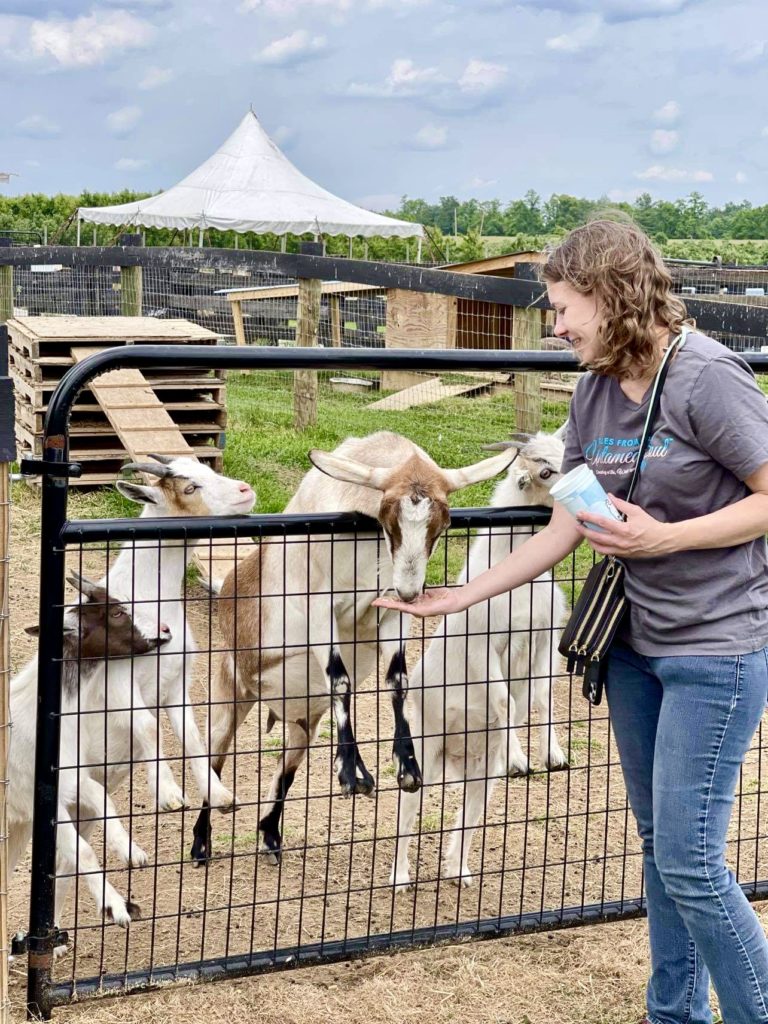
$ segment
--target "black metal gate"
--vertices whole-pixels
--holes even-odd
[[[339,797],[332,769],[335,736],[323,729],[285,808],[283,859],[274,866],[259,854],[256,828],[264,787],[286,738],[262,723],[258,706],[250,716],[251,731],[237,740],[224,777],[236,780],[241,807],[232,817],[214,817],[214,858],[198,868],[188,859],[198,796],[190,790],[191,809],[157,810],[147,801],[141,777],[147,766],[136,759],[119,800],[122,817],[149,857],[146,866],[116,863],[105,838],[91,843],[117,888],[141,904],[144,912],[124,932],[96,916],[80,871],[71,879],[75,902],[54,922],[58,809],[66,573],[74,566],[86,570],[95,555],[109,564],[122,544],[197,543],[307,543],[307,537],[354,538],[377,558],[383,553],[373,523],[351,515],[70,521],[67,517],[67,480],[76,470],[68,457],[68,416],[76,395],[96,374],[120,367],[299,370],[572,371],[574,361],[560,353],[247,349],[148,347],[104,351],[70,370],[50,402],[41,472],[43,477],[39,684],[28,982],[29,1012],[49,1018],[54,1006],[93,995],[144,990],[174,980],[236,976],[466,938],[485,938],[642,915],[642,863],[604,710],[592,713],[564,678],[557,684],[556,723],[571,770],[548,774],[538,762],[531,724],[520,728],[521,743],[533,749],[534,773],[524,778],[501,778],[473,843],[473,884],[455,887],[440,877],[440,852],[449,839],[457,799],[444,784],[425,791],[412,845],[415,887],[398,893],[388,879],[397,831],[398,786],[389,764],[388,697],[379,703],[379,680],[356,694],[357,731],[364,757],[377,779],[377,799]],[[761,730],[744,771],[732,836],[731,856],[750,899],[768,896],[762,787],[764,747]],[[199,705],[208,705],[205,683],[221,654],[214,626],[216,597],[190,582],[182,596],[188,616],[196,621]],[[484,527],[537,526],[547,522],[546,510],[455,510],[443,556],[446,574],[451,543],[461,559],[474,532]],[[188,755],[176,752],[166,759],[178,778],[191,765]],[[62,941],[57,924],[73,944],[68,959],[54,960],[54,947]],[[575,562],[561,580],[567,588],[579,575]]]

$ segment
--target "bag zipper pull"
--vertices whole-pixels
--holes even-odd
[[[578,650],[576,661],[575,673],[578,675],[583,675],[588,654],[587,649],[583,647]]]
[[[566,666],[568,674],[573,674],[576,665],[578,648],[575,643],[569,646]]]

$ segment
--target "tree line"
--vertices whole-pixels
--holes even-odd
[[[522,197],[505,203],[500,200],[459,199],[454,196],[441,197],[436,203],[403,195],[399,207],[385,212],[399,218],[421,223],[429,230],[423,253],[425,259],[440,262],[469,260],[519,249],[537,249],[602,212],[620,210],[634,219],[660,246],[666,256],[708,259],[718,254],[727,262],[768,262],[768,205],[754,206],[746,201],[711,207],[699,191],[674,201],[654,199],[646,192],[632,202],[613,203],[606,197],[591,200],[558,193],[545,199],[531,189]],[[0,233],[17,232],[16,241],[43,241],[73,244],[76,238],[75,212],[79,206],[115,205],[145,198],[147,194],[125,190],[112,193],[83,192],[79,195],[49,195],[34,193],[0,198]],[[351,243],[351,254],[357,258],[416,260],[416,242],[399,239],[356,239]],[[197,234],[165,229],[147,229],[147,245],[197,245]],[[114,245],[122,229],[109,226],[83,225],[83,244]],[[278,250],[282,245],[278,235],[240,235],[236,243],[242,248]],[[235,233],[213,230],[206,231],[205,245],[230,248],[235,246]],[[327,240],[327,251],[336,256],[350,253],[350,243],[344,237]],[[288,251],[295,251],[301,239],[290,237],[287,244]]]

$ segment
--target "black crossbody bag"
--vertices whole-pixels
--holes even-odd
[[[567,672],[583,677],[582,695],[593,705],[600,705],[602,698],[608,651],[629,608],[624,589],[625,566],[614,556],[609,556],[594,565],[587,575],[581,593],[563,630],[558,647],[559,651],[567,660]],[[642,459],[652,434],[653,424],[657,415],[663,386],[673,353],[683,345],[688,331],[685,327],[680,335],[669,345],[655,378],[644,429],[626,499],[630,502],[638,479]]]

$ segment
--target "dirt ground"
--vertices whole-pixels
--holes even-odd
[[[375,678],[365,682],[356,704],[356,730],[365,762],[377,779],[377,799],[341,799],[332,774],[331,732],[324,722],[320,742],[298,775],[285,811],[283,863],[274,868],[257,855],[257,821],[281,743],[279,731],[266,735],[266,715],[254,710],[238,735],[235,767],[230,759],[223,779],[231,786],[234,777],[241,807],[235,816],[213,816],[215,860],[199,870],[187,858],[198,800],[187,766],[186,783],[193,809],[159,816],[149,807],[142,768],[116,802],[135,838],[149,855],[149,867],[128,871],[104,856],[99,832],[92,843],[116,887],[141,905],[142,917],[126,932],[100,921],[84,888],[68,903],[63,924],[74,940],[70,952],[55,965],[56,980],[67,981],[226,956],[523,914],[638,897],[641,888],[638,848],[604,714],[586,720],[581,695],[569,693],[567,677],[558,683],[556,713],[561,744],[569,752],[571,771],[500,780],[472,850],[473,886],[460,890],[439,878],[440,852],[461,796],[439,787],[424,796],[421,837],[412,841],[412,870],[418,865],[418,885],[397,896],[387,882],[394,846],[398,792],[390,760],[391,714],[386,693],[378,694]],[[643,1016],[646,967],[645,922],[633,921],[400,953],[195,987],[182,983],[149,994],[86,1002],[55,1012],[62,1021],[231,1021],[251,1019],[317,1024],[422,1020],[538,1024],[627,1024]],[[14,501],[11,582],[14,669],[35,652],[22,627],[37,620],[37,499],[31,492],[20,492]],[[733,830],[732,859],[743,880],[768,877],[768,858],[761,815],[761,783],[767,766],[760,736],[745,768]],[[220,647],[205,590],[195,583],[189,586],[190,615],[201,651]],[[27,925],[29,858],[10,881],[9,918],[13,930]],[[196,662],[194,698],[203,705],[216,654],[201,653]],[[23,957],[11,967],[15,1019],[22,1019],[26,964]],[[178,780],[186,768],[167,728],[164,742]],[[95,576],[103,565],[103,554],[89,551],[84,564]],[[537,761],[535,735],[526,730],[520,739]]]

